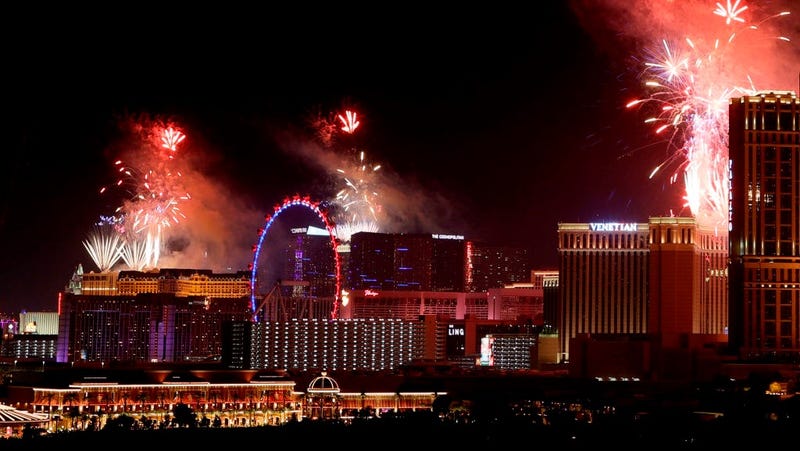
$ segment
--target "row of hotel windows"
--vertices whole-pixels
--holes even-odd
[[[800,268],[770,268],[766,269],[760,268],[753,268],[748,270],[749,275],[749,279],[758,282],[794,283],[800,282]]]
[[[591,233],[576,233],[572,234],[563,234],[564,241],[562,244],[562,248],[578,249],[576,248],[597,249],[646,249],[648,245],[646,237],[641,234],[604,234],[600,235]]]
[[[780,112],[776,114],[763,114],[763,111],[756,109],[748,109],[745,126],[746,130],[752,130],[756,133],[748,133],[748,135],[754,135],[768,137],[774,139],[770,142],[775,142],[775,136],[784,136],[788,137],[792,134],[780,133],[781,131],[797,131],[800,123],[800,113],[796,112]],[[797,139],[798,135],[794,134],[794,144],[798,143]],[[780,130],[771,133],[764,130]],[[788,138],[785,142],[792,142]]]
[[[782,309],[782,313],[788,313],[790,316],[782,316],[782,319],[792,319],[790,307],[795,304],[795,301],[800,302],[800,299],[793,299],[798,295],[794,291],[789,289],[781,290],[769,290],[759,289],[753,291],[753,296],[760,297],[759,301],[762,301],[766,308],[774,310],[774,306],[781,303]]]

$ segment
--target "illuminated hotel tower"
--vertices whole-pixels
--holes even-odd
[[[150,362],[154,361],[185,362],[221,355],[223,324],[229,321],[243,321],[249,319],[250,273],[246,271],[224,274],[215,274],[210,270],[173,268],[147,272],[125,271],[110,273],[88,273],[73,278],[67,291],[60,296],[59,306],[57,362]]]
[[[689,349],[692,343],[727,342],[726,332],[728,323],[727,270],[728,250],[727,235],[718,235],[714,231],[699,229],[695,219],[688,217],[654,217],[649,219],[650,234],[649,241],[650,250],[648,315],[648,332],[664,349]]]
[[[336,275],[335,260],[330,242],[330,236],[327,230],[311,226],[290,229],[291,238],[283,252],[283,268],[281,272],[281,281],[305,281],[307,285],[297,284],[285,287],[285,296],[298,296],[333,297],[335,292]]]
[[[730,242],[730,326],[729,345],[744,358],[797,356],[800,351],[800,107],[795,92],[775,91],[730,99],[729,108],[729,133],[731,180],[730,209],[731,213]]]
[[[493,288],[498,288],[517,283],[530,283],[530,260],[527,249],[520,247],[492,244],[470,240],[466,244],[466,255],[465,290],[471,292],[484,292]]]
[[[559,274],[557,270],[532,270],[531,273],[534,288],[538,288],[543,290],[543,322],[545,327],[554,329],[558,327],[558,313]]]
[[[559,272],[560,276],[559,291],[560,309],[558,329],[562,361],[569,361],[569,341],[580,334],[643,334],[647,332],[649,247],[648,242],[649,227],[647,223],[560,223],[558,227]]]
[[[463,291],[465,283],[465,267],[466,249],[463,235],[437,234],[422,234],[359,232],[351,236],[348,270],[348,288],[355,290],[367,289],[372,290],[425,291]]]
[[[569,360],[569,341],[580,334],[599,334],[625,336],[638,335],[645,336],[660,349],[695,349],[711,343],[723,344],[728,340],[725,334],[728,323],[727,238],[699,228],[695,219],[688,217],[651,217],[647,223],[611,223],[559,224],[560,269],[558,330],[562,359]]]

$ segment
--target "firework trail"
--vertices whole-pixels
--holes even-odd
[[[132,239],[125,241],[121,249],[121,257],[127,266],[131,269],[140,271],[147,268],[151,259],[150,254],[151,256],[150,242],[146,240],[140,240]]]
[[[747,68],[755,62],[764,63],[763,58],[752,59],[754,55],[770,54],[763,47],[790,40],[783,36],[771,36],[761,31],[765,22],[788,16],[788,11],[779,12],[754,22],[750,9],[739,0],[732,2],[728,0],[726,4],[716,3],[716,9],[708,8],[708,18],[702,19],[703,26],[697,36],[674,36],[662,39],[655,47],[647,52],[641,77],[650,92],[648,97],[630,102],[627,107],[653,105],[655,112],[645,122],[653,126],[657,135],[666,135],[671,148],[670,157],[654,170],[650,177],[671,165],[677,169],[669,176],[672,182],[683,181],[685,189],[684,201],[700,225],[727,235],[729,218],[728,193],[728,106],[730,98],[740,95],[750,95],[758,91]]]
[[[173,225],[177,224],[186,218],[179,204],[192,198],[183,188],[180,172],[175,161],[177,145],[185,140],[185,134],[171,126],[154,125],[139,127],[144,141],[131,156],[129,164],[122,160],[116,160],[115,165],[118,176],[115,185],[126,194],[122,202],[115,210],[115,227],[118,234],[122,236],[124,244],[121,257],[130,268],[139,270],[157,267],[166,231]],[[101,195],[107,191],[107,186],[100,189]]]
[[[379,202],[378,187],[380,183],[378,172],[382,165],[366,161],[366,152],[353,145],[347,145],[361,125],[357,112],[348,109],[342,114],[333,115],[326,119],[317,116],[312,124],[317,132],[317,136],[326,147],[331,147],[340,142],[344,143],[345,150],[338,153],[344,154],[333,175],[342,186],[337,191],[332,202],[332,217],[336,223],[335,235],[344,242],[349,242],[352,234],[363,231],[377,232],[381,229],[380,225],[382,208]]]
[[[105,272],[111,269],[118,261],[122,257],[123,241],[122,236],[118,234],[114,227],[114,223],[101,219],[101,221],[95,225],[93,230],[83,242],[85,248],[96,265],[101,272]]]

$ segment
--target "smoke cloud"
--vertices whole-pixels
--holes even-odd
[[[404,176],[392,171],[390,162],[372,160],[371,164],[380,164],[381,168],[370,175],[370,188],[377,194],[375,202],[377,223],[381,233],[469,233],[462,228],[466,225],[459,210],[449,199],[447,193],[437,192],[435,188],[411,176]],[[278,143],[282,150],[299,159],[305,164],[320,171],[321,177],[317,188],[324,200],[332,201],[338,192],[347,187],[342,175],[337,169],[354,167],[355,158],[353,149],[344,149],[324,146],[305,136],[301,136],[294,132],[286,132],[279,134]],[[333,219],[337,222],[345,221],[347,215],[340,209]],[[355,152],[363,150],[370,156],[370,150],[356,145]]]
[[[796,1],[789,0],[754,2],[722,2],[695,0],[648,0],[632,3],[625,0],[573,0],[572,7],[582,26],[596,41],[601,50],[607,52],[631,52],[627,57],[633,70],[641,70],[642,58],[650,52],[661,52],[665,41],[676,51],[688,51],[690,41],[707,59],[698,63],[714,67],[715,79],[726,81],[725,85],[754,90],[799,91],[800,47],[796,43],[800,36],[800,21],[796,16],[800,11],[793,11],[798,5]],[[738,5],[738,20],[727,21],[726,17],[715,13],[721,6]],[[621,54],[614,56],[626,60],[626,56]]]
[[[140,239],[146,234],[147,227],[134,225],[135,220],[141,222],[163,215],[159,241],[160,249],[157,261],[141,269],[149,270],[156,268],[186,268],[207,269],[222,273],[246,270],[252,261],[252,245],[257,239],[257,229],[263,221],[263,212],[246,205],[244,198],[210,175],[207,169],[215,165],[220,153],[212,149],[204,148],[203,141],[192,136],[192,132],[173,120],[140,115],[123,117],[119,122],[120,135],[109,150],[110,156],[118,163],[115,167],[119,181],[104,194],[110,203],[102,216],[116,215],[128,237],[134,236]],[[184,133],[185,138],[172,153],[163,147],[161,134],[166,127],[172,127]],[[113,269],[140,269],[130,267],[121,259]],[[174,199],[175,203],[164,212],[165,200]],[[151,201],[152,196],[161,200]]]

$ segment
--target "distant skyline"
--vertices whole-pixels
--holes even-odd
[[[246,270],[264,217],[287,196],[298,195],[331,202],[342,185],[336,170],[346,152],[362,149],[371,160],[380,163],[379,196],[386,232],[462,233],[466,238],[528,248],[535,269],[556,267],[558,222],[645,222],[650,216],[687,215],[681,186],[667,174],[649,178],[653,168],[669,158],[670,146],[643,124],[643,115],[625,108],[627,102],[642,95],[642,52],[660,41],[660,31],[676,35],[669,2],[656,0],[628,9],[609,1],[550,2],[532,9],[518,5],[486,10],[398,10],[391,20],[342,10],[295,13],[291,11],[196,11],[183,17],[134,12],[130,23],[31,23],[30,33],[41,32],[48,44],[9,48],[9,96],[4,102],[8,129],[0,205],[0,312],[55,310],[57,297],[79,263],[88,271],[97,269],[82,243],[101,216],[111,214],[120,201],[98,193],[116,177],[113,161],[141,150],[141,124],[175,124],[187,135],[179,150],[182,179],[192,199],[180,204],[186,219],[170,228],[170,251],[161,255],[160,267],[196,267],[220,272]],[[779,62],[755,61],[758,86],[797,92],[800,55],[793,40]],[[313,119],[332,118],[348,109],[359,113],[360,127],[351,138],[341,133],[334,145],[321,140]],[[793,15],[785,34],[798,40],[800,23]],[[696,0],[684,4],[713,12],[716,2]],[[770,2],[775,11],[792,1]],[[681,26],[696,26],[682,16]]]

